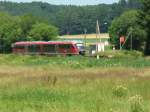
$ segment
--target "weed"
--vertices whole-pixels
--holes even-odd
[[[55,86],[57,81],[58,81],[58,78],[55,76],[53,79],[53,84],[52,82],[53,86]]]
[[[119,85],[114,88],[113,89],[113,95],[119,97],[123,97],[127,95],[128,91],[127,87],[126,87],[122,85]]]
[[[140,95],[136,95],[131,97],[130,96],[129,100],[131,108],[131,112],[144,112],[143,103],[143,97]]]
[[[111,108],[109,112],[122,112],[120,110],[114,109]]]

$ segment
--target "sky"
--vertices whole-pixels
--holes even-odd
[[[6,1],[21,2],[26,2],[39,1],[46,2],[52,4],[60,5],[61,4],[68,5],[72,4],[70,5],[92,5],[104,3],[106,4],[110,4],[116,2],[118,2],[118,0],[0,0],[1,1]]]

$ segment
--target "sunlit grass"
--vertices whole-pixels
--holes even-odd
[[[129,99],[136,95],[140,95],[143,99],[143,103],[142,101],[144,111],[147,112],[150,110],[150,104],[149,100],[150,96],[150,72],[149,63],[148,59],[141,58],[136,60],[129,59],[130,62],[126,62],[125,59],[107,59],[101,59],[98,61],[92,58],[76,57],[51,57],[29,56],[3,55],[1,55],[0,58],[0,112],[129,112],[133,109],[130,108],[131,105]],[[117,88],[118,86],[122,86],[127,89],[127,93],[121,97],[114,95],[114,88]],[[143,61],[142,66],[139,64]]]
[[[111,67],[129,67],[140,68],[149,67],[150,65],[150,60],[149,58],[137,57],[131,57],[125,58],[125,56],[122,58],[101,58],[98,60],[95,58],[78,56],[64,57],[54,57],[42,56],[38,56],[18,55],[0,55],[0,65],[7,65],[24,66],[54,66],[74,68],[87,68],[106,67],[104,68]]]

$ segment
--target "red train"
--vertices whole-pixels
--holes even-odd
[[[47,42],[41,41],[43,42],[17,42],[12,45],[12,47],[13,53],[18,54],[31,54],[35,55],[33,54],[44,55],[78,55],[79,53],[79,51],[76,45],[76,43],[72,42],[61,42],[53,41]]]

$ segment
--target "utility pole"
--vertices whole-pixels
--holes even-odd
[[[124,42],[120,47],[120,49],[122,49],[126,43],[129,38],[130,40],[130,49],[132,49],[132,31],[131,29],[126,37],[125,41]],[[131,37],[130,38],[130,36],[131,36]]]
[[[133,36],[132,38],[133,34],[132,36],[133,30],[131,26],[131,31],[130,44],[130,50],[134,49],[133,48]]]
[[[97,19],[96,26],[96,39],[100,38],[99,39],[101,45],[100,31],[99,27],[99,23]],[[98,48],[98,41],[96,44],[96,47],[97,59],[99,59]]]
[[[85,33],[87,33],[87,29],[85,27],[84,32],[84,45],[86,48],[86,38],[87,34]]]
[[[97,20],[96,26],[96,30],[97,38],[99,38],[100,43],[101,41],[100,34],[99,21]]]
[[[122,46],[120,41],[120,50],[122,50]],[[120,38],[120,37],[119,36],[119,38]]]
[[[121,49],[122,51],[122,47],[121,38],[120,39],[121,35],[120,34],[122,30],[121,27],[118,32],[117,32],[119,40],[120,51]]]
[[[97,47],[98,39],[98,29],[97,28],[98,24],[97,26],[98,21],[97,19],[96,24],[96,53],[98,53],[98,45]]]

